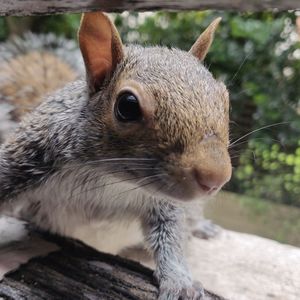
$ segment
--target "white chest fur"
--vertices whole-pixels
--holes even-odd
[[[117,178],[102,175],[98,170],[93,170],[89,168],[77,170],[70,168],[53,176],[39,187],[35,189],[22,194],[17,198],[19,205],[13,209],[13,216],[21,216],[43,228],[50,231],[77,238],[100,250],[116,254],[126,247],[135,245],[143,241],[142,227],[140,217],[145,208],[153,205],[153,201],[146,198],[134,184],[120,182],[121,180]]]
[[[93,222],[89,224],[78,226],[71,235],[73,237],[83,241],[87,244],[99,250],[110,253],[115,254],[120,253],[123,249],[140,244],[144,240],[142,231],[140,221],[136,220],[128,222],[113,220],[115,221],[107,221]]]

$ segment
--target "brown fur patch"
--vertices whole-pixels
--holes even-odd
[[[14,58],[7,62],[1,67],[0,74],[0,92],[15,108],[12,113],[15,120],[18,121],[22,115],[30,111],[40,103],[42,98],[47,94],[56,90],[62,87],[67,83],[73,81],[76,77],[76,72],[71,67],[56,56],[48,52],[39,52],[35,51]]]

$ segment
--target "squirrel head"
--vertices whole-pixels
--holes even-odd
[[[89,91],[88,109],[89,123],[93,129],[89,134],[88,147],[88,155],[91,159],[108,158],[122,158],[122,172],[116,175],[134,181],[136,185],[151,193],[157,193],[174,199],[189,200],[216,192],[231,178],[231,164],[228,152],[229,136],[229,98],[225,85],[215,79],[202,63],[209,49],[220,18],[213,21],[197,40],[189,52],[161,47],[123,46],[116,28],[105,14],[98,12],[83,14],[79,34],[79,42],[86,68]]]

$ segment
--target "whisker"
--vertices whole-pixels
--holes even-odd
[[[87,189],[83,190],[75,195],[76,196],[77,196],[83,193],[87,193],[92,191],[97,190],[101,188],[105,188],[106,186],[110,186],[116,184],[118,184],[124,182],[138,179],[146,177],[144,175],[142,176],[138,176],[130,178],[128,178],[120,180],[113,182],[107,183],[97,186],[94,187],[90,189]],[[87,183],[92,181],[93,180],[88,180]],[[73,190],[75,190],[81,187],[77,187]],[[73,195],[73,192],[72,193]]]
[[[165,187],[165,191],[167,192],[171,190],[176,184],[176,182],[172,182],[172,181],[167,185],[169,186]]]
[[[128,161],[126,160],[131,161],[152,161],[156,159],[146,158],[108,158],[110,159],[106,159],[98,160],[99,161]]]
[[[162,183],[151,196],[153,197],[159,193],[165,185],[165,184],[163,181]]]
[[[63,163],[59,164],[55,164],[51,167],[52,169],[59,168],[59,170],[65,170],[74,169],[79,167],[83,167],[87,165],[91,165],[91,166],[99,164],[114,165],[123,165],[136,166],[134,165],[141,166],[149,166],[153,165],[153,161],[157,161],[155,159],[152,161],[147,161],[143,162],[141,161],[137,162],[125,161],[108,161],[102,160],[88,161],[76,163],[73,163],[70,161]],[[49,167],[47,166],[41,166],[38,168],[43,169],[49,169]]]
[[[239,143],[235,143],[234,146],[235,147],[231,147],[229,146],[231,150],[232,148],[233,150],[233,148],[238,146],[249,142],[248,139],[247,141],[243,141]],[[251,139],[252,141],[255,140],[264,140],[267,138],[255,138]],[[281,141],[277,139],[272,139],[274,138],[270,139],[271,140],[275,142],[277,142],[281,144]]]
[[[129,191],[132,191],[144,186],[145,185],[140,185],[138,184],[146,180],[156,177],[166,176],[168,174],[164,173],[158,173],[160,174],[156,174],[149,176],[145,177],[138,181],[137,183],[139,186],[129,190],[120,192],[118,195],[122,194]],[[156,180],[153,182],[157,181],[159,180]]]
[[[117,159],[105,159],[90,161],[86,161],[78,163],[76,163],[68,162],[60,164],[56,164],[52,167],[55,168],[61,168],[61,170],[66,170],[75,168],[79,167],[83,167],[87,165],[91,165],[91,166],[99,164],[116,165],[126,165],[135,166],[133,165],[142,166],[149,166],[153,164],[153,161],[156,161],[156,159],[145,159],[147,160],[141,159],[136,160],[130,159],[131,160],[115,158]],[[39,167],[42,169],[48,169],[49,167],[44,166],[46,167]]]
[[[136,168],[132,169],[128,168],[125,169],[125,168],[118,170],[116,170],[112,172],[104,172],[100,175],[98,174],[94,176],[88,176],[90,177],[89,179],[84,181],[84,184],[88,184],[94,180],[100,179],[98,178],[101,177],[108,176],[120,173],[125,173],[127,171],[131,172],[129,171],[144,170],[150,170],[155,171],[161,169],[159,168],[152,167],[150,168]],[[81,187],[79,186],[72,191],[74,191],[79,188]],[[80,175],[77,176],[80,178]]]
[[[164,175],[168,175],[165,173],[158,173],[160,174],[156,174],[145,177],[137,182],[138,185],[139,183],[144,181],[145,180],[156,177],[160,177]]]
[[[261,130],[277,126],[282,125],[288,124],[290,122],[278,122],[280,123],[276,123],[264,126],[260,128],[254,130],[246,134],[239,138],[229,145],[229,149],[230,148],[238,142],[248,136],[252,134]]]
[[[116,195],[116,196],[120,196],[119,195],[133,191],[146,186],[154,183],[159,181],[159,179],[156,179],[148,183],[146,183],[142,185],[140,185],[131,189],[124,191],[121,192]]]
[[[248,59],[252,54],[253,53],[248,53],[244,58],[243,60],[239,66],[237,70],[233,76],[228,83],[227,86],[230,87],[240,71],[241,71],[242,68],[245,64]]]

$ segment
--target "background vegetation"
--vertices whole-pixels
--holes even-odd
[[[232,191],[292,205],[300,206],[300,45],[299,28],[297,29],[297,12],[240,14],[227,12],[209,12],[168,13],[164,12],[143,14],[127,13],[115,16],[115,22],[125,42],[137,42],[147,45],[158,44],[188,50],[198,36],[214,17],[222,15],[223,20],[210,53],[206,60],[206,64],[217,78],[224,80],[230,90],[232,107],[231,113],[232,141],[231,151],[235,169],[232,181],[226,188]],[[60,16],[0,19],[0,39],[4,40],[12,33],[20,33],[28,29],[37,32],[47,32],[51,31],[69,38],[75,38],[79,22],[79,15]]]

